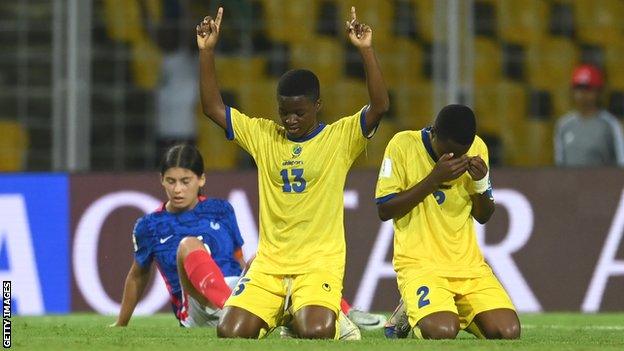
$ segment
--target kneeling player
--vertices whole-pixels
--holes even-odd
[[[394,219],[394,266],[401,295],[404,302],[408,322],[417,337],[432,339],[453,339],[462,328],[480,338],[493,338],[514,339],[520,337],[520,324],[512,302],[484,259],[477,244],[473,218],[480,223],[487,222],[495,210],[489,179],[487,146],[476,134],[476,124],[473,112],[464,105],[449,105],[442,109],[435,120],[434,126],[417,131],[406,131],[396,134],[388,144],[380,171],[376,192],[378,212],[382,220]],[[402,330],[400,326],[396,330],[400,336]]]

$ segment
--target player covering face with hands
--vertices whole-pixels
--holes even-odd
[[[350,41],[360,52],[364,65],[370,102],[352,114],[328,125],[318,120],[317,115],[321,108],[320,85],[316,74],[304,69],[297,69],[286,72],[279,80],[276,95],[278,117],[274,120],[250,117],[232,107],[224,105],[219,92],[214,63],[215,50],[223,17],[223,9],[219,8],[215,18],[207,17],[197,26],[197,40],[200,58],[200,95],[204,114],[225,130],[226,138],[233,140],[253,157],[258,167],[260,230],[259,246],[255,260],[226,303],[217,331],[219,337],[259,338],[277,326],[288,325],[296,337],[305,338],[343,338],[346,329],[336,325],[336,321],[342,321],[340,310],[345,261],[345,246],[343,222],[343,196],[345,179],[350,166],[364,149],[368,138],[372,137],[382,116],[388,109],[388,95],[372,45],[372,31],[369,26],[359,23],[353,7],[346,29]]]
[[[448,105],[440,111],[433,126],[417,131],[406,131],[396,134],[388,144],[377,183],[376,198],[379,216],[383,220],[393,219],[395,232],[393,265],[397,274],[397,281],[403,302],[389,321],[386,332],[387,336],[405,337],[411,329],[416,337],[431,339],[454,339],[461,328],[481,338],[519,338],[520,324],[511,300],[485,261],[477,243],[474,220],[485,224],[494,212],[494,203],[489,179],[487,146],[476,134],[475,116],[469,107],[461,105]]]

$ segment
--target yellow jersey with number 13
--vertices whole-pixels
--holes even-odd
[[[228,139],[234,140],[254,158],[258,169],[260,226],[258,251],[253,264],[255,269],[265,273],[285,275],[306,273],[318,269],[329,271],[342,278],[344,274],[345,256],[345,245],[343,221],[343,197],[346,176],[352,164],[365,147],[368,138],[363,134],[366,106],[352,116],[343,118],[329,125],[321,124],[310,134],[299,139],[289,139],[284,128],[272,120],[261,118],[251,118],[228,106],[226,112],[227,127],[226,132]]]

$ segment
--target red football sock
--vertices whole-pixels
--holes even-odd
[[[343,298],[341,300],[341,309],[344,314],[348,314],[349,310],[350,312],[351,307],[347,301]]]
[[[225,281],[223,275],[218,266],[207,251],[199,249],[188,254],[184,261],[184,268],[191,283],[199,293],[200,293],[209,301],[219,308],[222,308],[231,293],[231,290]]]

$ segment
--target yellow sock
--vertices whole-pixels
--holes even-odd
[[[424,339],[420,330],[418,327],[419,326],[416,326],[412,328],[412,338],[419,339]]]
[[[479,339],[486,339],[485,337],[478,327],[473,321],[472,323],[464,330],[474,335]]]

